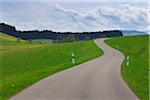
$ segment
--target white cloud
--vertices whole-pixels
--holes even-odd
[[[40,4],[30,4],[29,6],[27,3],[23,11],[18,9],[17,12],[12,12],[10,9],[10,12],[0,12],[2,16],[1,15],[0,19],[2,22],[6,22],[9,24],[15,25],[19,30],[29,30],[36,29],[41,30],[45,29],[57,31],[74,31],[72,32],[80,31],[78,32],[85,31],[98,31],[102,30],[123,29],[127,29],[144,30],[148,30],[148,24],[150,25],[150,21],[148,22],[148,10],[145,6],[131,5],[130,4],[106,5],[96,6],[95,8],[89,4],[87,8],[90,9],[85,12],[80,8],[73,9],[75,8],[71,7],[73,8],[67,8],[66,6],[54,5],[56,6],[42,4],[38,3]],[[84,5],[81,7],[85,7]]]
[[[26,2],[32,2],[30,1],[35,2],[149,2],[146,0],[41,0],[43,1],[39,0],[14,0],[12,1]],[[13,0],[6,0],[4,1],[6,2],[10,2]],[[0,0],[1,1],[3,1],[4,2],[3,0]]]
[[[54,8],[57,12],[61,12],[59,13],[70,19],[73,21],[78,21],[76,20],[80,19],[81,15],[80,13],[74,10],[69,10],[65,9],[58,5],[55,5]]]
[[[60,15],[61,13],[60,18],[61,16],[65,17],[65,18],[62,23],[65,23],[67,26],[67,23],[72,23],[72,29],[74,29],[76,31],[99,31],[100,29],[104,30],[119,29],[133,29],[142,30],[146,30],[148,26],[148,16],[147,11],[149,10],[143,7],[143,8],[137,6],[133,6],[125,4],[123,5],[124,4],[117,6],[99,6],[98,8],[94,9],[93,9],[87,13],[81,14],[80,12],[73,10],[69,10],[57,5],[55,7],[56,12],[59,12]],[[68,22],[68,19],[73,19],[69,21],[71,22]],[[73,30],[69,30],[67,31],[71,31]]]

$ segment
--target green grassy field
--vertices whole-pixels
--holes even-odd
[[[76,63],[76,65],[91,59],[99,56],[103,54],[101,50],[97,47],[93,41],[86,41],[69,43],[55,44],[48,44],[22,43],[22,42],[11,44],[6,41],[8,40],[4,40],[7,42],[3,43],[5,44],[1,43],[0,48],[1,52],[0,59],[0,93],[1,97],[0,99],[3,100],[7,99],[27,87],[45,77],[74,66],[71,61],[72,57],[71,56],[73,51],[75,53]]]
[[[129,66],[126,65],[127,61],[127,59],[125,59],[122,65],[122,75],[124,79],[131,88],[135,93],[141,100],[149,100],[149,36],[136,36],[132,37],[121,37],[113,38],[109,40],[106,40],[106,43],[124,53],[126,57],[129,56]]]

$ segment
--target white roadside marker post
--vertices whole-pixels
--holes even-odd
[[[76,54],[72,53],[72,64],[75,64],[75,55]]]
[[[129,66],[129,61],[127,61],[126,66]]]
[[[127,66],[128,68],[129,64],[129,61],[130,57],[128,55],[126,59],[127,59],[126,67]]]
[[[127,60],[129,60],[129,56],[127,56]]]

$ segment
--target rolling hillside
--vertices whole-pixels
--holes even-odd
[[[25,40],[20,40],[22,39],[18,40],[16,37],[12,36],[2,33],[0,33],[0,40],[1,46],[3,44],[10,43],[23,42],[25,42]]]

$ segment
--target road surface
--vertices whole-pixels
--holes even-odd
[[[102,56],[74,67],[58,73],[48,77],[34,84],[11,98],[9,99],[12,100],[138,100],[137,96],[136,96],[126,84],[123,80],[121,76],[121,70],[120,72],[121,67],[121,63],[122,63],[124,59],[124,55],[122,54],[118,51],[110,47],[104,43],[104,39],[99,39],[95,40],[95,42],[99,48],[100,47],[104,52],[104,56],[103,54]]]

